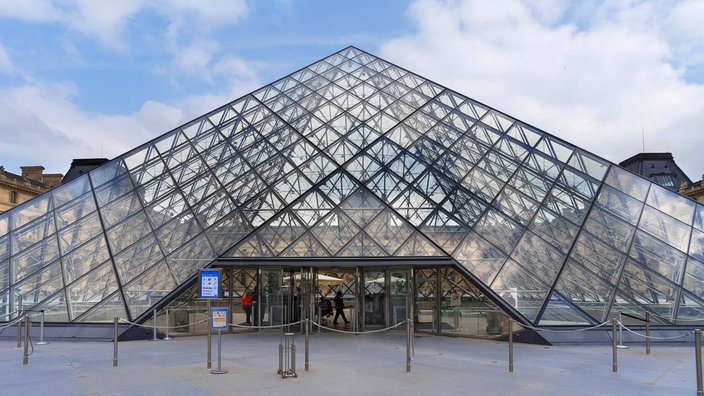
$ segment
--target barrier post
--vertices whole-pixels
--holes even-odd
[[[29,341],[30,331],[31,321],[30,316],[25,316],[24,320],[25,322],[25,333],[24,344],[23,361],[23,365],[27,365],[28,363],[28,351]]]
[[[411,327],[411,321],[409,317],[407,317],[406,320],[406,372],[410,372],[411,370],[411,340],[412,336]]]
[[[309,371],[309,341],[310,323],[310,319],[306,317],[305,322],[305,352],[304,350],[305,358],[305,371]]]
[[[153,337],[152,341],[156,341],[158,340],[157,335],[157,310],[155,309],[153,309]]]
[[[512,373],[514,368],[513,359],[513,319],[509,318],[508,324],[509,338],[509,372]]]
[[[211,329],[211,324],[209,323],[208,327],[207,336],[207,369],[211,369],[212,367],[211,356],[211,336],[212,338]],[[207,300],[208,320],[209,322],[212,321],[211,305],[210,300],[210,299]]]
[[[696,328],[694,332],[695,336],[695,358],[696,368],[697,390],[697,395],[700,396],[704,395],[704,388],[702,378],[702,366],[701,343],[701,330]]]
[[[49,343],[45,341],[44,340],[44,331],[45,311],[41,309],[40,314],[40,341],[35,344],[40,345],[45,345]]]
[[[618,372],[617,355],[617,324],[618,322],[616,318],[612,318],[612,372]]]
[[[114,341],[113,362],[113,367],[117,367],[118,365],[118,325],[119,319],[118,317],[114,317]]]
[[[646,338],[645,342],[646,346],[646,354],[650,356],[650,316],[649,312],[646,312],[645,318],[646,322]]]
[[[18,318],[17,326],[18,324],[17,345],[17,349],[20,349],[22,345],[21,341],[22,329],[21,317],[22,315],[22,303],[23,305],[22,295],[18,295],[18,313],[17,320]]]
[[[169,319],[169,309],[167,308],[165,312],[165,336],[163,340],[171,340],[171,338],[169,336],[169,324],[170,326]]]

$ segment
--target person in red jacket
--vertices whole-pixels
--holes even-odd
[[[243,295],[241,300],[242,304],[242,307],[246,315],[246,322],[247,326],[251,326],[252,301],[252,295],[251,291],[247,290],[244,295]]]

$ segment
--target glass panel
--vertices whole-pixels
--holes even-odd
[[[659,275],[664,277],[675,283],[679,283],[683,274],[686,255],[681,252],[638,230],[629,255],[640,263]]]
[[[646,206],[640,221],[639,227],[682,251],[687,251],[688,243],[690,236],[691,227],[680,222],[648,206]]]
[[[636,228],[599,208],[593,208],[591,213],[584,226],[590,233],[600,239],[601,241],[610,245],[621,251],[627,251]]]
[[[475,231],[480,235],[485,238],[506,253],[510,253],[520,237],[524,229],[500,213],[490,208],[475,227]]]
[[[689,257],[687,264],[686,271],[683,282],[683,287],[689,292],[703,300],[704,300],[704,262]]]
[[[494,203],[494,205],[506,215],[519,223],[523,226],[527,226],[538,208],[538,203],[510,187],[505,187]]]
[[[615,287],[607,283],[600,277],[585,269],[574,261],[569,260],[562,272],[556,284],[556,289],[596,321],[602,323],[606,320]],[[542,320],[540,324],[544,324]]]
[[[71,251],[79,245],[101,233],[103,230],[101,226],[98,214],[94,212],[94,213],[75,224],[59,231],[59,240],[63,255]]]
[[[444,211],[444,210],[440,209],[428,218],[424,224],[420,227],[420,231],[439,246],[449,253],[455,250],[455,249],[464,238],[468,231],[468,228]]]
[[[58,247],[56,241],[52,238],[44,240],[33,247],[25,250],[22,253],[11,256],[10,265],[11,263],[11,278],[13,283],[17,283],[34,272],[58,259],[59,255]]]
[[[122,298],[120,293],[116,293],[112,297],[97,305],[92,309],[81,317],[75,320],[78,322],[111,322],[115,317],[124,318],[128,318]]]
[[[76,318],[85,312],[117,290],[117,282],[110,262],[106,262],[101,267],[97,268],[88,275],[78,281],[67,287],[67,292],[71,308],[71,317]]]
[[[107,231],[107,235],[113,255],[118,253],[152,231],[152,229],[145,214],[140,211],[133,216],[112,228]]]
[[[674,298],[677,288],[675,285],[665,280],[658,275],[644,269],[629,258],[626,264],[621,281],[619,285],[619,293],[635,303],[654,313],[659,317],[669,319],[673,317],[674,302]],[[613,309],[615,311],[623,310],[625,312],[636,310],[642,312],[642,308],[620,301],[617,297],[616,304]]]
[[[586,232],[582,232],[579,237],[570,254],[570,258],[575,260],[594,273],[614,284],[616,284],[620,276],[621,270],[626,258],[626,254],[615,249]]]
[[[515,298],[515,309],[530,321],[534,320],[544,301],[547,299],[549,288],[529,272],[524,269],[513,260],[508,260],[491,285],[492,290],[497,291],[504,291],[509,290],[514,291],[513,295]]]
[[[41,302],[63,288],[62,273],[60,262],[57,260],[47,265],[40,271],[30,276],[14,286],[14,291],[23,296],[23,308],[28,309]]]
[[[458,249],[457,249],[453,255],[460,263],[485,284],[490,284],[507,259],[507,255],[492,245],[472,230]]]
[[[52,209],[52,205],[50,199],[51,198],[49,194],[44,194],[29,201],[17,207],[10,211],[12,228],[16,229],[48,213]]]
[[[637,224],[643,206],[643,202],[635,199],[607,185],[604,185],[597,199],[596,204],[601,207],[616,215],[632,224]]]
[[[126,193],[133,190],[133,186],[129,175],[125,174],[123,176],[107,181],[100,187],[96,189],[96,197],[100,206],[102,206],[121,196]]]
[[[536,148],[546,154],[560,161],[561,162],[566,163],[570,157],[572,153],[573,148],[564,143],[558,141],[554,138],[547,135],[545,135],[541,141],[537,144]]]
[[[89,242],[61,258],[64,267],[65,281],[68,283],[72,282],[95,268],[110,258],[104,237],[102,235]]]
[[[29,247],[48,238],[56,232],[53,215],[49,214],[33,223],[19,229],[10,234],[12,243],[13,254],[17,254]]]
[[[126,298],[130,313],[134,319],[152,307],[176,287],[172,277],[168,276],[169,272],[167,266],[162,262],[154,266],[140,277],[129,284],[123,287],[123,292]]]
[[[577,195],[566,189],[558,185],[555,185],[548,196],[545,199],[543,204],[554,212],[566,218],[576,224],[580,224],[587,213],[589,205],[581,198]]]
[[[92,170],[89,174],[92,184],[94,188],[98,187],[105,183],[119,178],[119,176],[126,174],[126,169],[124,163],[120,160],[113,160]]]
[[[644,201],[649,188],[651,184],[650,182],[622,168],[615,166],[611,166],[606,179],[606,183],[623,192],[641,201]]]
[[[75,198],[71,203],[59,208],[55,211],[59,228],[64,228],[69,225],[74,223],[75,221],[93,213],[97,209],[92,194],[86,194],[81,197]]]
[[[537,276],[542,280],[551,284],[560,270],[565,259],[565,255],[547,243],[532,232],[525,232],[523,236],[511,255],[512,259],[523,265],[524,268],[530,268],[533,275]]]
[[[138,243],[134,244],[129,248],[114,256],[115,267],[117,268],[120,281],[124,284],[130,281],[141,274],[146,269],[150,267],[155,263],[163,259],[163,256],[155,238],[151,234]]]
[[[581,315],[580,311],[574,309],[574,305],[566,298],[556,291],[551,294],[551,295],[538,323],[541,325],[587,325],[593,323],[593,319]]]
[[[696,203],[689,199],[674,192],[657,185],[653,184],[650,190],[646,203],[688,225],[691,225]]]
[[[591,154],[581,150],[582,149],[577,149],[574,154],[569,163],[569,165],[594,178],[600,181],[603,180],[609,165],[606,161],[600,159]]]
[[[578,193],[590,200],[594,197],[598,185],[586,175],[582,175],[568,168],[565,168],[560,178],[560,182],[567,187],[568,190],[577,192]]]
[[[57,187],[52,190],[52,195],[55,207],[59,207],[90,190],[89,180],[87,175],[83,175]]]
[[[547,241],[565,253],[569,250],[578,231],[577,227],[563,218],[542,207],[533,220],[530,229]]]

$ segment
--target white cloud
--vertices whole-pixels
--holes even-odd
[[[6,50],[2,44],[0,44],[0,74],[5,74],[10,75],[15,72],[14,67],[9,55]]]
[[[674,38],[683,38],[665,35],[661,26],[654,23],[661,11],[647,5],[633,7],[626,3],[609,3],[592,10],[594,18],[585,25],[557,23],[561,18],[557,15],[544,15],[532,2],[530,7],[519,1],[484,2],[480,1],[449,2],[419,1],[410,6],[409,17],[418,24],[413,34],[389,42],[382,46],[380,55],[448,87],[507,113],[614,162],[619,162],[642,150],[641,131],[645,132],[646,151],[670,151],[688,175],[697,179],[704,167],[695,148],[704,145],[704,135],[698,129],[704,122],[700,109],[704,106],[704,86],[686,82],[682,69],[672,65]],[[568,10],[579,14],[585,10]]]

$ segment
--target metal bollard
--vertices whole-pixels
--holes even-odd
[[[17,322],[18,329],[17,338],[17,344],[16,348],[19,349],[23,348],[22,347],[22,321],[21,317],[20,317]]]
[[[24,344],[23,361],[23,365],[27,365],[28,363],[28,351],[30,332],[31,321],[30,316],[25,316],[25,333]]]
[[[113,363],[113,367],[117,367],[118,365],[118,326],[119,318],[115,316],[114,321],[114,340]]]
[[[512,373],[513,371],[514,366],[513,361],[513,321],[510,317],[509,320],[508,324],[509,330],[509,372]]]
[[[165,336],[163,340],[171,340],[171,338],[169,336],[169,309],[166,309],[165,313]]]
[[[704,395],[704,389],[702,377],[702,366],[701,343],[701,330],[696,328],[694,332],[695,338],[695,359],[696,369],[697,391],[697,395],[700,396]]]
[[[157,335],[157,311],[155,308],[153,311],[153,341],[157,341],[158,340]]]
[[[305,358],[305,371],[309,371],[309,341],[310,323],[310,319],[306,317],[305,322],[305,352],[304,350]]]
[[[650,340],[651,342],[650,335],[650,316],[649,312],[646,312],[645,318],[646,322],[646,342],[645,340],[646,348],[646,354],[650,356]]]
[[[44,327],[45,311],[41,309],[40,314],[40,341],[35,344],[40,345],[45,345],[49,343],[45,341],[44,340]]]
[[[617,338],[616,340],[617,332],[617,320],[616,318],[612,318],[612,356],[613,354],[612,363],[612,372],[617,372],[618,370],[617,357]]]
[[[406,327],[406,372],[410,372],[411,370],[411,340],[412,336],[411,327],[411,322],[410,318],[407,318],[406,321],[407,326]]]

